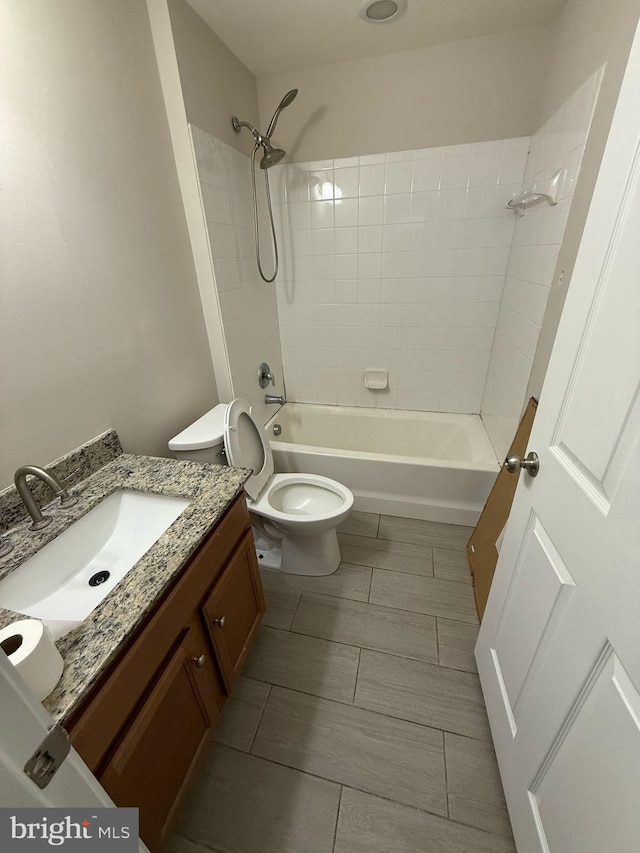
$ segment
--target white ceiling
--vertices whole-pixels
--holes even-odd
[[[187,0],[190,4],[246,66],[257,75],[289,70],[414,49],[553,21],[565,0],[408,0],[408,8],[402,16],[386,24],[370,24],[357,17],[360,0]]]

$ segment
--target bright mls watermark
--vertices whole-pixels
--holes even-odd
[[[21,852],[61,850],[70,853],[74,851],[108,853],[138,853],[138,810],[134,808],[0,808],[0,851]]]

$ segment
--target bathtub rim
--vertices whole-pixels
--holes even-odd
[[[347,458],[372,459],[410,465],[420,465],[439,468],[449,468],[481,472],[496,472],[500,470],[501,463],[496,454],[480,414],[462,413],[430,412],[411,410],[348,406],[313,403],[303,403],[296,401],[286,401],[265,424],[265,429],[269,434],[278,418],[287,407],[294,411],[301,408],[310,408],[321,414],[346,418],[351,414],[372,419],[427,421],[444,424],[448,423],[473,431],[480,429],[485,450],[491,457],[477,460],[444,459],[432,456],[413,456],[365,451],[352,450],[327,446],[277,440],[268,435],[271,449],[292,452],[305,450],[311,453]],[[471,445],[476,437],[471,434]]]

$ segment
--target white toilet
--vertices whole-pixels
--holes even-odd
[[[294,574],[311,575],[325,575],[333,573],[339,567],[340,557],[336,528],[347,516],[353,505],[354,497],[348,488],[329,478],[312,474],[275,474],[273,457],[265,430],[254,421],[248,401],[239,398],[228,404],[219,404],[172,439],[168,445],[177,457],[202,462],[224,464],[226,458],[231,465],[252,469],[254,473],[245,485],[259,561],[266,567]]]

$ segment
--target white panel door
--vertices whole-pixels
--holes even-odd
[[[640,106],[640,40],[637,33],[584,233],[528,449],[540,454],[540,472],[535,479],[522,472],[475,651],[519,853],[629,853],[640,848]]]

